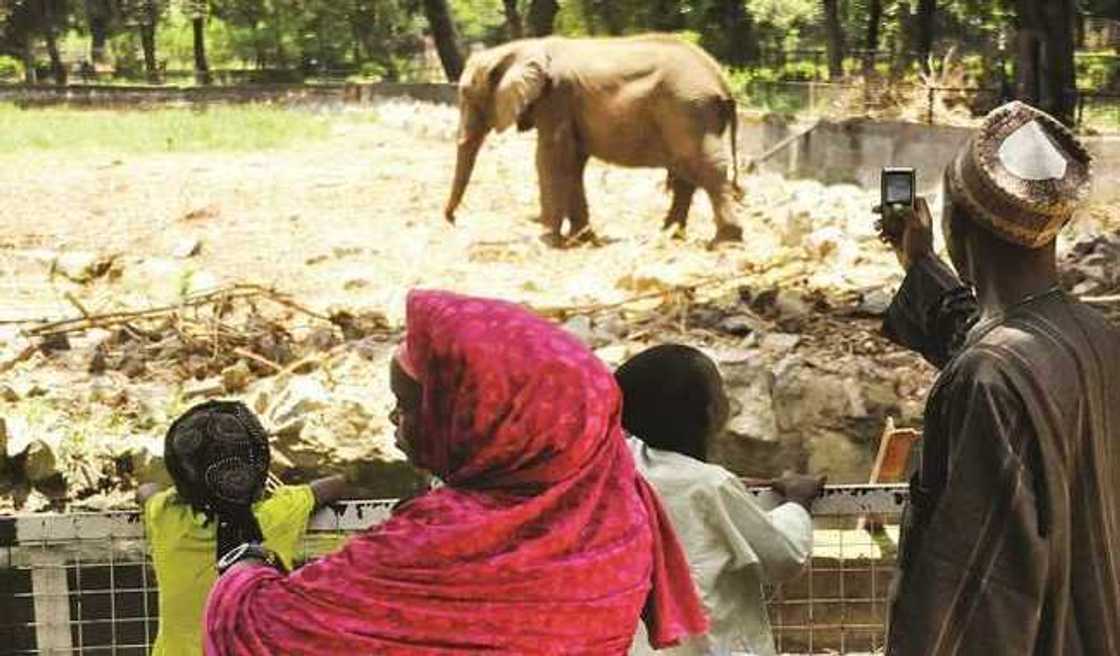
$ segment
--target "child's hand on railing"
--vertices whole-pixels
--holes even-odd
[[[820,496],[823,490],[827,477],[798,474],[790,472],[785,472],[782,477],[773,481],[771,485],[774,490],[789,501],[797,503],[809,510],[814,499]]]

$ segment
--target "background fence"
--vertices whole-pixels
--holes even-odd
[[[130,512],[33,515],[0,518],[0,654],[106,654],[137,656],[147,655],[158,629],[158,593],[138,515]],[[887,592],[893,566],[897,519],[907,495],[905,486],[831,486],[814,505],[815,543],[812,562],[797,580],[769,591],[771,618],[780,652],[793,654],[870,653],[882,647]],[[305,560],[333,549],[349,534],[387,519],[393,500],[353,501],[320,512],[314,517],[301,554]],[[859,517],[873,516],[887,526],[876,531],[856,530]],[[754,491],[764,505],[777,502],[770,492],[758,488]]]

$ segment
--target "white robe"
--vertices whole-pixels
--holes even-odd
[[[724,468],[671,452],[651,448],[633,436],[627,439],[638,469],[657,491],[671,519],[688,558],[691,572],[711,621],[711,633],[674,648],[655,651],[649,645],[644,626],[641,622],[629,654],[671,654],[675,656],[746,654],[765,656],[776,654],[762,589],[763,583],[780,583],[798,575],[811,554],[812,524],[810,515],[800,504],[787,502],[770,511],[764,510],[735,475]]]

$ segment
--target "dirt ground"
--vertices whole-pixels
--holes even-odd
[[[710,251],[704,246],[715,230],[706,197],[696,196],[686,240],[675,240],[658,231],[669,204],[662,171],[620,169],[592,162],[586,178],[593,226],[606,245],[557,250],[545,244],[536,216],[535,134],[505,134],[491,139],[484,148],[455,227],[442,218],[454,160],[455,109],[400,103],[380,105],[376,122],[339,122],[327,141],[268,152],[220,154],[89,155],[76,160],[63,154],[6,156],[0,174],[0,328],[28,328],[38,321],[173,304],[189,293],[247,281],[281,290],[311,312],[328,314],[338,308],[382,313],[390,335],[402,320],[404,295],[411,287],[435,287],[517,300],[566,320],[575,314],[595,319],[573,323],[612,365],[645,344],[679,337],[729,354],[746,349],[791,351],[823,370],[849,377],[875,368],[893,372],[893,391],[914,421],[933,370],[878,335],[878,317],[901,275],[892,255],[872,235],[874,192],[761,175],[743,180],[747,195],[740,212],[746,242]],[[109,383],[164,409],[157,420],[119,413],[105,394],[88,391],[102,384],[82,355],[69,358],[40,357],[0,375],[20,384],[7,402],[9,415],[59,414],[60,420],[97,416],[98,431],[156,436],[192,377],[187,369],[151,371]],[[66,258],[113,259],[112,274],[78,284],[58,274]],[[361,372],[348,385],[350,397],[371,417],[385,410],[386,401],[360,386],[383,385],[381,377]],[[272,318],[302,335],[318,322],[304,313],[287,311]],[[796,335],[789,342],[758,343],[763,334]],[[94,474],[83,491],[114,487]],[[370,432],[386,432],[388,426],[380,418],[367,420]],[[49,410],[31,410],[33,397],[48,400]],[[791,299],[772,291],[778,288],[796,293]]]
[[[170,257],[178,244],[195,237],[202,241],[201,253],[191,261],[192,267],[210,273],[216,283],[249,279],[281,288],[320,307],[336,303],[384,308],[392,315],[400,311],[402,294],[412,286],[435,286],[519,299],[537,305],[579,305],[619,301],[635,294],[619,282],[653,267],[686,283],[690,276],[719,274],[732,278],[769,265],[782,255],[771,217],[748,206],[742,220],[749,236],[745,244],[712,253],[702,247],[714,229],[706,199],[698,194],[686,242],[669,241],[657,231],[670,199],[661,187],[665,175],[652,170],[625,170],[592,163],[587,178],[594,226],[610,245],[559,252],[541,242],[542,227],[530,219],[536,215],[536,179],[533,158],[534,135],[501,135],[486,145],[456,228],[442,219],[454,157],[454,109],[430,107],[423,125],[402,105],[381,109],[385,119],[374,124],[343,124],[323,143],[287,150],[247,154],[151,155],[142,157],[41,155],[7,159],[0,175],[5,200],[0,206],[0,254],[5,270],[0,309],[5,319],[54,317],[71,313],[74,308],[42,285],[44,269],[35,266],[35,250],[116,253],[133,258]],[[746,180],[750,203],[764,208],[789,189],[766,179]],[[880,281],[892,268],[879,247],[863,255],[884,265],[864,282]],[[91,312],[118,300],[92,300]]]

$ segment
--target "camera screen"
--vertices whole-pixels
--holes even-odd
[[[913,202],[912,178],[906,174],[892,174],[886,176],[886,202],[890,204],[898,203],[903,204],[908,204]]]

